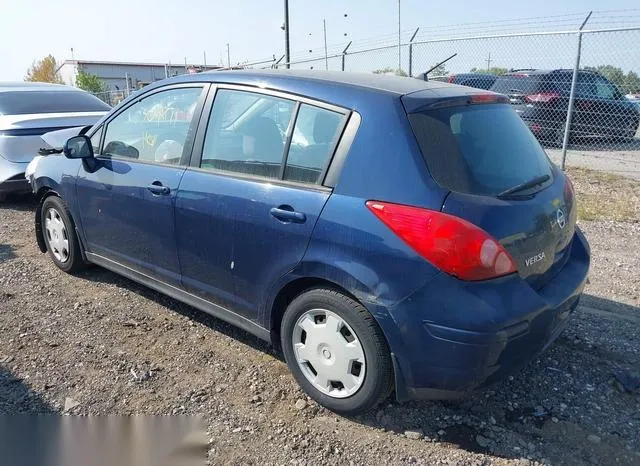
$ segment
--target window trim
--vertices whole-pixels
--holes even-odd
[[[95,158],[102,160],[115,160],[177,168],[183,168],[188,167],[192,156],[197,131],[200,124],[205,103],[212,87],[210,83],[206,82],[191,82],[187,83],[181,83],[158,87],[139,95],[129,101],[115,112],[107,117],[95,130],[91,132],[90,138],[101,130],[99,145],[99,153],[95,154]],[[103,155],[104,142],[109,124],[127,110],[149,97],[159,93],[183,88],[200,88],[201,92],[198,98],[192,119],[190,123],[187,138],[185,142],[181,159],[179,164],[170,164],[154,161],[133,159],[128,157],[108,155]]]
[[[283,92],[254,86],[220,83],[212,83],[201,114],[200,121],[194,140],[190,162],[188,168],[203,172],[256,181],[296,187],[305,187],[313,189],[322,188],[332,189],[335,185],[336,180],[360,124],[360,116],[354,111],[328,103],[291,93]],[[294,103],[294,107],[290,121],[278,179],[261,176],[208,168],[204,169],[200,167],[208,125],[215,100],[218,90],[232,90],[257,94],[284,99]],[[342,115],[342,120],[337,132],[338,136],[330,154],[329,154],[317,183],[303,183],[283,179],[290,146],[300,108],[302,104],[334,112]],[[355,124],[348,138],[344,138],[348,124],[353,120]],[[339,162],[335,170],[331,170],[334,159]],[[331,171],[330,185],[326,184],[328,176]],[[358,115],[357,119],[352,118],[353,114]],[[335,157],[340,151],[340,157]]]

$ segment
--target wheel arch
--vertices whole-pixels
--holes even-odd
[[[46,199],[52,196],[55,196],[61,199],[63,203],[66,203],[58,191],[48,186],[43,186],[36,192],[37,206],[35,212],[35,227],[36,239],[39,250],[43,253],[47,253],[47,248],[42,227],[42,207]],[[67,207],[67,213],[72,223],[80,247],[80,251],[82,259],[86,264],[90,264],[85,252],[86,250],[82,236],[78,230],[77,222],[72,213]]]
[[[47,253],[47,248],[42,227],[42,207],[47,197],[54,196],[60,197],[58,193],[53,189],[47,186],[44,186],[39,189],[36,194],[37,204],[35,211],[35,231],[36,239],[39,250],[43,253]]]

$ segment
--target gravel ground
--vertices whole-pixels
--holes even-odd
[[[205,419],[210,446],[209,457],[212,464],[529,464],[640,464],[640,394],[627,393],[612,374],[620,370],[640,372],[640,213],[625,221],[600,219],[580,223],[592,245],[593,268],[584,299],[566,331],[541,357],[503,382],[458,403],[418,402],[399,404],[391,400],[366,416],[348,419],[322,409],[300,392],[280,356],[261,341],[220,321],[97,267],[74,277],[62,273],[35,246],[33,227],[34,201],[22,197],[0,206],[0,413],[51,412],[81,414],[201,414]],[[589,180],[576,180],[577,192],[590,185]]]

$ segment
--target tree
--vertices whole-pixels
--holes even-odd
[[[44,82],[62,84],[63,82],[59,73],[57,72],[58,66],[55,59],[52,55],[49,55],[38,61],[34,61],[32,66],[29,68],[25,77],[25,81],[36,82]]]
[[[447,69],[446,68],[445,64],[440,64],[434,68],[429,72],[429,76],[447,76],[449,73]]]
[[[76,80],[76,86],[79,88],[91,93],[99,93],[106,92],[107,88],[106,84],[96,75],[91,74],[84,71],[80,70],[77,75]]]
[[[385,68],[374,70],[373,73],[378,74],[393,74],[398,76],[407,77],[408,75],[404,70],[400,69],[396,69],[388,67],[385,67]]]
[[[492,67],[488,69],[480,69],[475,67],[470,70],[470,71],[476,73],[489,74],[499,76],[506,74],[509,70],[506,68],[496,67]]]

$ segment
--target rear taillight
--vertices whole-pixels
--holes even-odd
[[[463,280],[473,281],[490,279],[516,272],[516,264],[503,246],[482,229],[460,218],[437,211],[397,204],[369,200],[366,205],[383,223],[419,254],[441,270]]]
[[[455,81],[455,75],[450,75],[448,78],[447,82],[450,83],[454,83]]]
[[[540,92],[542,93],[530,94],[525,97],[527,101],[532,102],[547,103],[552,101],[560,97],[558,93],[552,92]]]

